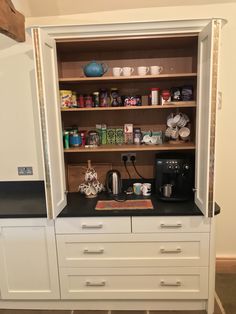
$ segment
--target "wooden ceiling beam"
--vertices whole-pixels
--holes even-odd
[[[15,40],[19,42],[24,42],[25,40],[25,19],[24,15],[17,11],[14,6],[11,0],[0,0],[0,33],[2,33]]]

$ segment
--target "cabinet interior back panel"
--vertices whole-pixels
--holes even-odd
[[[162,65],[164,68],[163,73],[189,73],[196,72],[197,68],[197,38],[196,36],[183,38],[181,37],[165,38],[151,38],[133,39],[131,44],[129,39],[117,40],[113,39],[107,40],[102,40],[67,43],[57,43],[59,78],[78,77],[83,76],[83,66],[92,60],[105,62],[109,68],[105,75],[108,76],[112,74],[112,67],[119,67],[130,66],[134,67],[141,66]]]

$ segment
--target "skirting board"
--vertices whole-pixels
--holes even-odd
[[[219,273],[236,273],[236,259],[234,256],[233,258],[227,257],[217,257],[216,260],[216,272]]]

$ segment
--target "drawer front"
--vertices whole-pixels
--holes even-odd
[[[62,299],[121,299],[202,299],[207,298],[208,292],[208,275],[207,268],[192,268],[162,268],[147,270],[137,268],[131,269],[127,268],[121,269],[117,268],[113,269],[92,269],[83,268],[79,269],[75,268],[60,268],[61,287]]]
[[[69,234],[78,233],[86,234],[95,233],[131,233],[131,222],[130,217],[116,217],[112,218],[108,217],[91,217],[87,218],[58,218],[55,223],[56,234],[62,234],[71,233]]]
[[[183,217],[174,216],[170,217],[132,217],[132,232],[136,233],[169,232],[206,232],[210,232],[210,220],[203,217]]]
[[[185,234],[175,234],[160,234],[156,236],[144,235],[121,235],[113,236],[95,235],[57,235],[59,263],[60,267],[127,267],[134,266],[138,267],[149,266],[208,266],[209,237],[208,233]]]

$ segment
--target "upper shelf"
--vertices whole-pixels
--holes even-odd
[[[127,110],[154,110],[165,109],[184,108],[192,108],[196,107],[196,101],[180,101],[178,102],[172,102],[165,105],[153,105],[135,106],[131,106],[111,107],[102,107],[82,108],[62,108],[61,111],[64,112],[86,111],[90,112],[93,111],[108,111]]]
[[[133,81],[154,80],[171,79],[192,78],[197,77],[197,73],[176,73],[172,74],[168,74],[152,75],[138,76],[140,75],[122,76],[117,77],[113,76],[92,77],[77,77],[59,78],[59,82],[62,83],[67,83],[88,82],[109,81],[120,81],[135,80]]]

